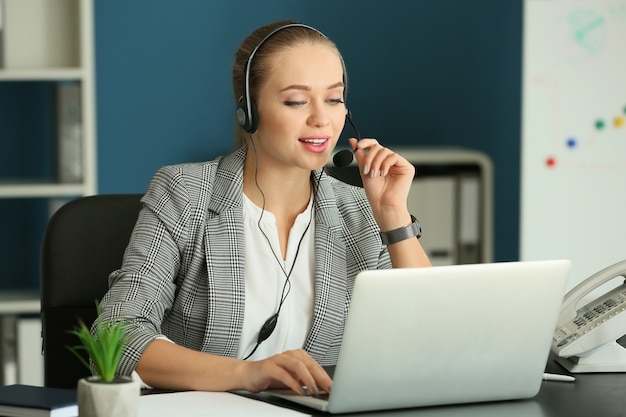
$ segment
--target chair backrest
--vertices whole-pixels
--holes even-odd
[[[64,205],[53,215],[48,224],[43,241],[41,271],[41,308],[44,366],[44,386],[75,388],[79,378],[91,375],[89,371],[66,347],[77,345],[79,340],[69,332],[76,327],[79,319],[89,326],[96,318],[95,301],[101,299],[108,289],[108,275],[121,266],[122,258],[141,207],[141,194],[121,194],[117,195],[101,195],[78,198]]]

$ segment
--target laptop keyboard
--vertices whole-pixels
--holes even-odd
[[[319,393],[312,395],[312,397],[320,399],[325,400],[327,401],[329,398],[329,393],[323,392],[319,392]]]

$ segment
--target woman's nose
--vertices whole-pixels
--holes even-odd
[[[329,120],[328,109],[325,108],[324,103],[314,103],[311,107],[312,110],[308,120],[308,123],[313,126],[325,126],[329,124]]]

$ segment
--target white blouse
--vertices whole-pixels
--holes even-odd
[[[286,296],[281,308],[276,328],[269,338],[260,344],[249,360],[260,360],[284,351],[303,347],[312,323],[314,299],[314,220],[312,209],[313,199],[310,200],[306,209],[298,215],[290,231],[288,241],[286,259],[282,259],[275,218],[273,214],[258,207],[244,195],[245,267],[245,313],[242,332],[237,354],[237,358],[244,358],[251,353],[257,342],[259,332],[266,320],[277,312],[284,287]],[[293,265],[293,270],[286,285],[287,277]],[[261,228],[267,237],[262,234]]]

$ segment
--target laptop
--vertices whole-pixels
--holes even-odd
[[[299,395],[289,390],[266,391],[272,395],[329,413],[342,413],[533,398],[539,391],[571,265],[567,260],[511,262],[363,271],[356,278],[341,349],[334,372],[332,391],[324,398]]]

